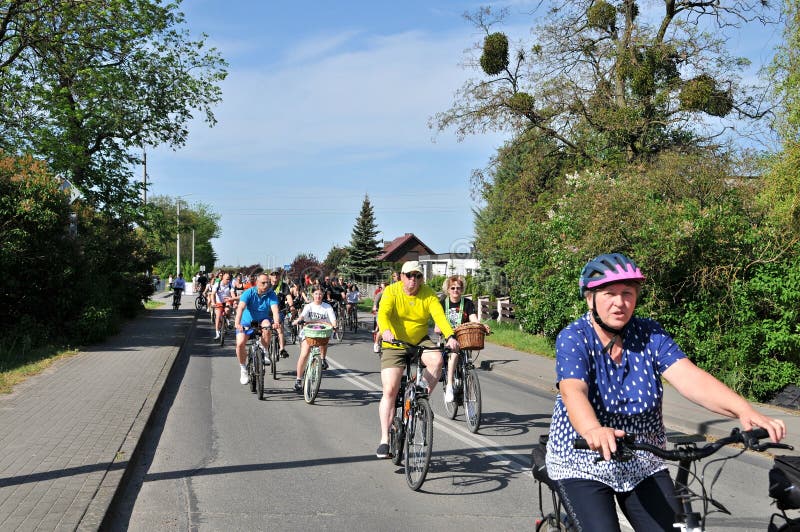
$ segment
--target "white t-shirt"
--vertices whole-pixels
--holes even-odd
[[[332,306],[325,302],[318,305],[312,302],[305,305],[299,317],[306,322],[323,321],[331,324],[335,324],[336,318]]]

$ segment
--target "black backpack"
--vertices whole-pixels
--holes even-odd
[[[774,465],[769,473],[769,495],[777,501],[778,508],[782,510],[800,509],[800,456],[786,456],[775,456]]]

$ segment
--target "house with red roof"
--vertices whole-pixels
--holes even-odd
[[[405,233],[404,235],[396,238],[384,246],[383,253],[376,258],[380,261],[394,263],[402,263],[411,260],[419,260],[420,255],[431,255],[435,252],[412,233]]]

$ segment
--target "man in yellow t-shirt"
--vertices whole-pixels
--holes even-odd
[[[453,330],[433,289],[424,284],[422,269],[418,261],[408,261],[402,267],[400,280],[388,286],[383,292],[377,318],[380,337],[383,341],[383,350],[381,358],[381,377],[383,394],[379,406],[381,429],[380,443],[376,453],[377,458],[387,458],[389,450],[388,444],[389,430],[394,412],[395,399],[398,392],[405,365],[404,350],[389,343],[396,338],[412,344],[418,344],[428,341],[428,322],[431,317],[447,340],[447,347],[454,351],[459,349],[458,343],[453,335]],[[441,354],[436,351],[425,351],[422,356],[422,361],[425,365],[424,378],[428,383],[430,393],[438,380],[443,361]]]

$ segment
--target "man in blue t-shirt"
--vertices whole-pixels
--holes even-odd
[[[270,288],[271,284],[266,273],[260,273],[255,286],[246,290],[241,294],[236,312],[235,325],[237,331],[236,342],[236,353],[240,366],[241,373],[240,378],[241,384],[249,384],[249,378],[246,367],[247,358],[246,345],[248,336],[246,331],[254,320],[264,329],[260,339],[266,351],[270,340],[270,328],[276,328],[280,325],[278,299],[274,291]]]

